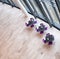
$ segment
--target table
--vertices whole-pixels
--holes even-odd
[[[37,18],[36,20],[38,21],[38,25],[40,23],[44,23],[48,28],[47,32],[46,30],[44,34],[40,35],[40,34],[36,32],[35,28],[28,28],[25,26],[25,22],[27,22],[31,16],[32,18],[33,16],[29,14],[29,17],[25,18],[23,12],[20,10],[14,7],[12,8],[11,6],[4,4],[0,3],[0,59],[60,59],[60,31],[54,28],[55,27],[50,28],[48,24]],[[53,34],[55,38],[54,43],[52,46],[45,45],[42,41],[42,40],[45,36],[48,32],[49,33]]]

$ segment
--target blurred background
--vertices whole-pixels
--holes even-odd
[[[51,28],[53,26],[59,30],[60,30],[60,0],[20,0],[20,1],[27,11],[27,12],[31,14],[36,18],[38,18],[48,23],[50,26]],[[0,0],[0,2],[1,2],[11,5],[13,7],[20,8],[17,6],[16,5],[13,1],[14,0]]]

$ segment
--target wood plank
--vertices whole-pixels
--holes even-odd
[[[11,7],[11,6],[4,4],[0,3],[0,59],[60,59],[60,31],[59,31],[56,29],[52,27],[51,29],[49,26],[49,25],[42,21],[38,19],[35,19],[38,21],[38,25],[43,22],[47,27],[48,25],[48,30],[42,35],[41,35],[38,33],[36,31],[33,27],[33,29],[29,29],[25,26],[25,22],[29,20],[28,19],[31,17],[34,17],[29,14],[29,18],[25,18],[24,19],[24,15],[22,11],[18,9],[14,8]],[[54,35],[55,36],[55,40],[53,45],[52,46],[44,45],[44,42],[43,44],[42,40],[48,32],[49,33],[50,33]]]

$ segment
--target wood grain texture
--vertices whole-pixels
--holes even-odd
[[[14,8],[11,7],[11,6],[4,4],[0,3],[0,59],[60,59],[60,31],[59,31],[56,29],[52,27],[51,29],[49,26],[49,25],[38,19],[36,19],[38,22],[38,26],[40,22],[43,22],[47,27],[48,25],[48,30],[42,35],[39,34],[39,32],[38,34],[34,28],[30,29],[25,26],[25,22],[29,19],[29,17],[34,17],[32,16],[30,14],[28,18],[24,18],[24,15],[22,11],[18,9]],[[55,37],[54,44],[52,46],[44,45],[44,42],[43,44],[42,39],[46,36],[44,35],[48,33],[50,33],[54,35]]]

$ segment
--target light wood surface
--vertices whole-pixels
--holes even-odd
[[[29,19],[29,17],[34,17],[32,16],[30,14],[28,18],[24,18],[24,15],[22,11],[18,9],[14,8],[11,7],[11,6],[4,4],[0,3],[0,59],[60,59],[60,31],[59,31],[56,29],[52,27],[51,29],[49,26],[49,25],[42,21],[38,19],[36,19],[38,22],[38,24],[42,22],[47,26],[48,26],[48,30],[46,31],[45,32],[43,35],[40,35],[39,32],[38,34],[34,28],[31,29],[30,27],[30,29],[25,26],[25,22]],[[55,37],[54,44],[51,46],[45,45],[42,41],[42,39],[46,36],[44,35],[48,33],[50,33],[54,35]]]

